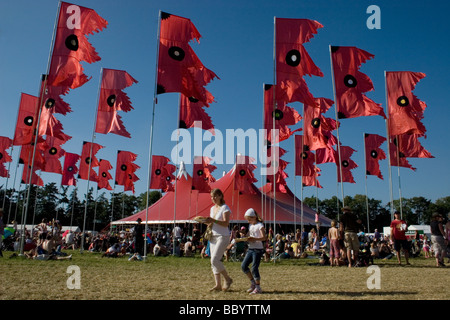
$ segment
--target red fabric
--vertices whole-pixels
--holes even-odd
[[[414,171],[417,169],[411,165],[404,154],[399,150],[397,148],[397,141],[396,137],[391,136],[389,140],[390,140],[389,149],[391,166],[397,166],[402,167],[409,168]]]
[[[205,157],[195,156],[194,159],[192,181],[192,190],[196,190],[201,193],[209,193],[211,190],[210,184],[216,180],[212,175],[212,173],[217,167],[210,164],[211,158]]]
[[[84,141],[83,144],[80,162],[79,171],[79,178],[85,180],[93,181],[98,182],[98,177],[96,173],[92,168],[99,166],[99,162],[95,155],[96,155],[99,150],[104,147],[96,143],[88,142]],[[89,167],[91,167],[90,173],[88,175]],[[90,152],[92,147],[92,153]]]
[[[352,154],[356,151],[355,150],[348,146],[341,146],[340,148],[341,162],[340,160],[341,166],[337,165],[337,170],[338,182],[343,182],[356,183],[353,177],[351,170],[352,170],[358,167],[358,166],[351,158]],[[339,159],[339,153],[340,152],[336,151],[337,159]],[[341,176],[341,168],[342,170],[342,179]]]
[[[19,110],[16,124],[14,137],[13,141],[13,145],[22,145],[29,144],[35,141],[34,133],[37,123],[38,97],[32,96],[21,92],[21,97],[19,106]]]
[[[29,184],[30,182],[31,165],[24,164],[22,176],[21,183],[25,184]],[[31,175],[31,184],[39,186],[44,186],[43,180],[36,174],[36,169],[37,168],[33,167],[33,171]]]
[[[134,174],[140,167],[133,162],[137,160],[137,155],[131,152],[119,150],[117,154],[116,170],[115,177],[115,184],[124,186],[128,188],[134,189],[133,185],[135,177]],[[129,190],[124,190],[127,191]]]
[[[80,156],[76,154],[65,152],[65,157],[63,169],[62,180],[61,185],[65,185],[67,186],[72,185],[76,186],[76,178],[75,176],[78,172],[77,162],[80,160]]]
[[[389,117],[388,122],[389,135],[393,136],[406,133],[407,134],[417,134],[424,135],[427,130],[421,121],[424,117],[423,114],[427,106],[424,102],[418,99],[413,93],[413,91],[417,83],[426,76],[424,73],[416,72],[402,71],[400,72],[386,72],[386,82],[388,101],[388,113]]]
[[[61,163],[59,159],[65,155],[65,150],[61,146],[66,142],[50,136],[47,136],[44,144],[43,145],[43,153],[45,162],[42,171],[56,173],[61,174],[63,173]]]
[[[189,45],[189,41],[195,38],[199,42],[200,34],[190,20],[185,18],[165,13],[162,13],[160,29],[160,38],[158,64],[157,89],[158,94],[173,92],[179,92],[188,97],[192,97],[201,101],[207,106],[214,101],[214,96],[203,87],[217,77],[214,72],[206,68]]]
[[[13,142],[10,138],[6,137],[0,136],[0,163],[11,162],[12,162],[12,159],[11,156],[5,151],[11,147]]]
[[[303,44],[309,41],[317,33],[317,29],[324,27],[316,21],[305,19],[292,19],[276,18],[275,22],[276,42],[276,73],[277,83],[286,95],[278,98],[288,102],[299,101],[303,103],[314,105],[315,101],[306,84],[303,78],[304,75],[324,76],[322,72],[314,63],[310,57]]]
[[[338,119],[365,116],[379,115],[386,118],[385,114],[381,105],[368,98],[364,93],[374,89],[371,79],[365,74],[360,72],[359,69],[363,63],[374,57],[374,55],[355,47],[340,47],[332,46],[331,52],[336,92]]]
[[[277,108],[274,107],[274,90],[276,90],[277,86],[269,85],[265,85],[264,90],[264,129],[266,129],[267,140],[274,144],[287,139],[295,132],[302,129],[298,129],[293,131],[287,126],[292,126],[299,122],[302,118],[298,112],[293,108],[289,107],[281,100],[276,100]],[[278,131],[278,136],[275,136],[275,141],[273,141],[272,132],[272,128]],[[274,116],[275,118],[275,128],[273,121]]]
[[[288,164],[285,160],[279,159],[278,164],[278,170],[275,174],[275,178],[273,174],[271,174],[267,175],[267,182],[269,186],[270,184],[272,192],[275,188],[277,192],[287,193],[287,185],[286,178],[289,178],[288,177],[287,173],[283,170],[285,170]],[[269,167],[271,164],[271,162],[269,162]],[[275,185],[273,182],[275,179]]]
[[[173,185],[170,183],[176,178],[173,174],[176,170],[175,166],[169,163],[170,160],[166,157],[162,156],[158,156],[152,155],[152,169],[151,176],[150,189],[160,189],[164,192],[169,191],[173,191]]]
[[[315,186],[318,188],[323,188],[320,184],[317,178],[320,174],[318,173],[322,170],[316,166],[315,167],[315,174],[312,176],[302,176],[302,183],[304,187],[309,186]]]
[[[386,159],[386,155],[384,151],[380,147],[386,140],[386,138],[376,134],[365,134],[365,148],[366,170],[366,175],[375,175],[379,177],[379,178],[383,180],[383,177],[380,170],[379,161]]]
[[[200,101],[194,98],[189,98],[182,94],[180,96],[180,101],[179,128],[184,128],[186,129],[195,127],[195,121],[201,121],[201,128],[204,130],[209,130],[214,135],[214,126],[212,123],[211,117],[207,114],[204,108],[204,104]]]
[[[303,135],[295,135],[295,157],[296,161],[295,176],[314,176],[316,172],[315,165],[314,166],[315,160],[315,155],[311,151],[305,150],[305,147],[303,143]]]
[[[403,134],[395,137],[396,141],[398,141],[399,151],[402,153],[404,157],[421,158],[434,158],[429,151],[424,148],[418,140],[421,136],[416,134]]]
[[[94,10],[87,8],[70,4],[70,3],[61,2],[61,3],[54,46],[51,59],[50,70],[48,80],[49,85],[69,88],[73,89],[81,86],[91,79],[84,74],[84,69],[81,63],[83,61],[89,63],[97,62],[101,59],[93,46],[88,41],[86,36],[102,30],[107,26],[108,22],[97,14]]]
[[[337,128],[336,123],[334,119],[324,117],[323,114],[327,112],[334,102],[332,100],[324,98],[317,98],[316,101],[319,107],[310,106],[305,104],[304,107],[304,145],[308,147],[308,150],[316,150],[337,144],[337,138],[330,133]]]
[[[30,144],[28,145],[23,145],[20,152],[19,159],[19,163],[24,164],[31,166],[31,164],[33,160],[33,151],[34,153],[34,160],[33,169],[36,170],[41,170],[44,168],[45,162],[44,155],[43,157],[44,144],[43,142],[39,142],[37,146],[35,152],[34,151],[34,146]]]
[[[0,162],[0,177],[10,178],[8,177],[10,177],[9,173],[4,164]]]
[[[238,190],[240,194],[255,194],[255,191],[253,187],[253,183],[258,181],[255,177],[253,172],[256,168],[256,166],[252,164],[254,161],[254,159],[248,156],[238,155],[236,158],[236,162],[234,174],[234,181],[235,179],[234,186],[235,190]]]
[[[109,183],[109,179],[110,181],[112,179],[112,175],[110,174],[109,170],[114,169],[108,160],[100,159],[98,173],[98,181],[97,188],[100,189],[112,190],[112,188]]]
[[[122,111],[127,112],[133,109],[131,102],[127,94],[122,90],[138,82],[125,71],[109,69],[103,69],[101,86],[100,91],[99,103],[97,113],[97,118],[95,132],[101,133],[103,134],[112,133],[130,138],[131,136],[124,126],[120,116],[118,115],[117,111]]]

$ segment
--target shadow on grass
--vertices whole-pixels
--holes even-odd
[[[263,294],[289,295],[295,294],[310,295],[321,295],[325,296],[330,295],[346,296],[351,297],[374,296],[374,297],[379,296],[404,295],[416,295],[420,292],[393,291],[367,291],[361,292],[339,291],[316,291],[312,292],[296,290],[281,291],[277,290],[264,290]]]

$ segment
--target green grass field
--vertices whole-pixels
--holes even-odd
[[[209,259],[203,259],[198,256],[192,257],[157,257],[149,256],[146,262],[128,261],[127,257],[117,258],[102,258],[100,253],[66,251],[73,254],[72,260],[48,261],[29,260],[22,257],[8,258],[13,252],[4,252],[4,257],[0,259],[0,300],[199,300],[391,300],[448,300],[450,296],[448,288],[450,277],[450,267],[438,268],[434,267],[434,259],[412,258],[410,266],[398,266],[395,258],[388,260],[375,260],[379,273],[375,274],[365,267],[357,268],[318,266],[318,259],[295,259],[272,262],[262,262],[260,268],[263,294],[251,297],[246,293],[249,283],[246,277],[241,271],[239,262],[225,262],[226,267],[234,282],[229,291],[209,293],[209,289],[214,285]],[[70,277],[75,274],[67,268],[71,266],[78,266],[80,273],[80,289],[69,289],[67,284],[74,284]],[[374,283],[379,283],[379,288],[368,288]],[[378,274],[378,282],[371,281]]]

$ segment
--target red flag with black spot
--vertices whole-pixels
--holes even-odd
[[[162,156],[152,155],[152,168],[150,185],[149,189],[160,189],[164,191],[162,192],[172,191],[174,190],[173,186],[171,182],[175,180],[174,172],[176,171],[176,167],[169,163],[169,158]]]
[[[24,145],[29,144],[35,141],[36,125],[37,125],[38,101],[39,98],[34,96],[23,93],[21,95],[18,114],[13,141],[13,145]]]
[[[212,173],[216,168],[216,166],[210,164],[211,159],[207,157],[196,156],[194,159],[192,181],[192,190],[196,190],[201,193],[209,193],[211,190],[210,183],[216,181],[214,177],[213,178]]]
[[[97,188],[100,189],[112,190],[112,188],[109,183],[109,179],[110,181],[112,179],[112,175],[110,174],[109,170],[114,169],[108,160],[100,159],[98,173],[98,181]]]
[[[375,175],[379,177],[379,178],[383,180],[383,177],[381,173],[380,168],[379,161],[386,159],[386,155],[384,151],[380,147],[386,140],[386,138],[376,134],[364,134],[365,143],[365,147],[366,169],[366,175]]]
[[[336,105],[339,119],[346,118],[352,118],[364,116],[370,116],[379,115],[386,118],[384,111],[380,104],[376,103],[365,95],[365,92],[374,90],[373,84],[370,78],[365,74],[359,71],[362,64],[375,56],[371,53],[355,47],[331,46],[331,54],[334,78],[336,98]]]
[[[104,147],[96,143],[88,142],[84,141],[83,144],[79,169],[79,173],[78,177],[81,179],[86,180],[98,182],[98,177],[96,173],[93,168],[99,166],[99,162],[95,155],[96,155],[99,150]],[[89,165],[91,168],[90,172],[88,175]]]
[[[255,187],[253,183],[258,181],[254,176],[253,172],[257,167],[253,164],[254,159],[247,156],[238,155],[236,158],[236,162],[234,176],[234,190],[238,190],[242,194],[256,194]]]
[[[180,98],[179,128],[183,128],[185,129],[192,128],[197,126],[200,127],[200,121],[201,123],[201,129],[210,131],[214,136],[214,127],[212,123],[211,117],[207,114],[204,108],[205,106],[202,102],[197,99],[191,97],[187,97],[181,93]]]
[[[80,155],[66,152],[64,161],[62,179],[61,185],[69,186],[72,185],[76,186],[76,178],[75,176],[78,172],[77,162],[80,160]]]

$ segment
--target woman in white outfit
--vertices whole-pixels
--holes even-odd
[[[210,211],[210,217],[205,218],[205,223],[212,226],[212,236],[210,240],[211,268],[215,279],[215,286],[209,291],[221,291],[219,290],[227,291],[232,283],[232,280],[228,274],[221,260],[223,257],[229,243],[230,236],[229,223],[231,211],[229,207],[225,204],[223,192],[219,189],[215,189],[211,191],[211,198],[214,205]],[[224,284],[221,283],[221,275],[224,279]]]

